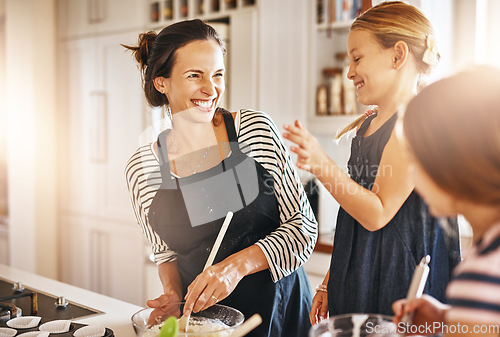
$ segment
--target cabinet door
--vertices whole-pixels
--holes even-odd
[[[126,30],[137,30],[144,25],[146,17],[144,13],[146,8],[145,1],[137,0],[93,0],[99,2],[97,10],[98,22],[98,28],[99,32],[114,32]]]
[[[90,259],[89,238],[85,224],[86,220],[70,216],[62,215],[59,222],[60,244],[61,274],[61,281],[85,289],[90,289],[90,278],[91,272]]]
[[[60,0],[58,4],[59,35],[62,37],[81,37],[87,35],[94,35],[98,33],[109,33],[140,28],[144,24],[145,18],[144,12],[145,10],[144,2],[139,0]]]
[[[143,95],[140,73],[130,52],[126,51],[120,44],[134,44],[137,40],[138,32],[118,34],[100,38],[99,51],[102,64],[100,78],[99,91],[104,96],[100,103],[104,104],[104,108],[96,111],[104,115],[97,116],[95,125],[96,131],[94,142],[101,143],[97,145],[101,162],[99,169],[101,182],[99,187],[100,211],[101,217],[128,221],[135,220],[125,179],[124,170],[127,161],[139,146],[139,138],[142,131]]]
[[[128,302],[140,305],[144,304],[144,254],[143,249],[144,245],[143,236],[140,231],[139,226],[132,224],[102,221],[90,218],[77,216],[61,216],[61,271],[62,281],[77,286]]]
[[[60,104],[61,108],[61,161],[61,206],[63,210],[79,213],[94,214],[98,208],[99,201],[96,197],[96,192],[99,186],[98,171],[95,149],[91,140],[93,136],[91,132],[93,126],[96,106],[99,98],[96,84],[99,71],[98,56],[96,52],[97,40],[93,39],[82,39],[64,43],[61,49],[61,100]]]
[[[96,32],[97,28],[95,24],[96,10],[95,0],[60,0],[58,3],[58,19],[59,35],[62,37],[75,37]]]
[[[139,305],[144,305],[144,264],[143,236],[137,224],[125,224],[110,222],[96,222],[92,223],[87,232],[89,240],[90,275],[90,289],[99,293],[131,303]]]
[[[117,219],[128,221],[135,219],[132,209],[124,175],[124,169],[127,161],[139,145],[139,139],[142,129],[143,96],[140,74],[132,57],[120,44],[131,44],[136,41],[138,33],[134,32],[70,41],[65,43],[62,49],[63,71],[61,91],[62,121],[64,125],[62,133],[65,143],[62,147],[62,167],[61,171],[62,191],[62,209],[80,214],[95,215],[108,219]]]

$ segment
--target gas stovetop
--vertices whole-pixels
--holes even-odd
[[[103,314],[98,310],[86,307],[82,305],[68,301],[60,294],[57,296],[46,293],[10,280],[5,279],[0,277],[0,327],[7,327],[7,321],[12,318],[20,316],[37,316],[41,317],[40,324],[55,320],[71,320],[92,315]],[[73,336],[73,332],[77,329],[86,325],[72,322],[68,332],[57,334],[61,337],[66,336]],[[18,329],[18,335],[25,332],[38,330],[38,327],[26,329]],[[105,337],[114,336],[112,330],[106,329]]]

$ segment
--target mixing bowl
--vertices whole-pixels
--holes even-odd
[[[179,332],[178,337],[221,337],[230,336],[234,329],[244,321],[244,315],[236,309],[226,306],[216,304],[203,311],[196,313],[192,313],[189,323],[190,329],[197,330],[194,332]],[[157,315],[152,308],[145,308],[135,313],[132,317],[132,324],[138,337],[157,337],[161,326],[166,319],[171,316],[180,317],[183,310],[184,302],[175,303],[169,304],[167,313],[163,315]]]
[[[368,337],[395,337],[399,336],[396,325],[392,322],[392,318],[393,317],[375,314],[347,314],[343,315],[333,316],[311,327],[308,337]]]

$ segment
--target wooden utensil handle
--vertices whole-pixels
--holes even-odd
[[[261,316],[258,314],[254,314],[240,326],[237,328],[235,330],[230,336],[231,337],[240,337],[244,336],[261,324],[262,320]]]

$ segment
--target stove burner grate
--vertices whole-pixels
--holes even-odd
[[[17,316],[12,316],[12,311],[19,316],[22,314],[27,315],[32,315],[41,317],[40,325],[47,322],[55,320],[71,320],[87,316],[101,314],[104,312],[65,300],[63,296],[56,296],[28,287],[23,287],[20,283],[11,281],[0,277],[0,327],[7,327],[6,323],[7,319],[3,320],[2,317],[9,315],[9,319]],[[56,335],[60,337],[72,336],[75,330],[86,325],[72,322],[70,332]],[[37,331],[38,327],[31,329],[19,329],[18,334],[30,331]],[[114,336],[113,331],[107,328],[105,337],[110,337]]]

